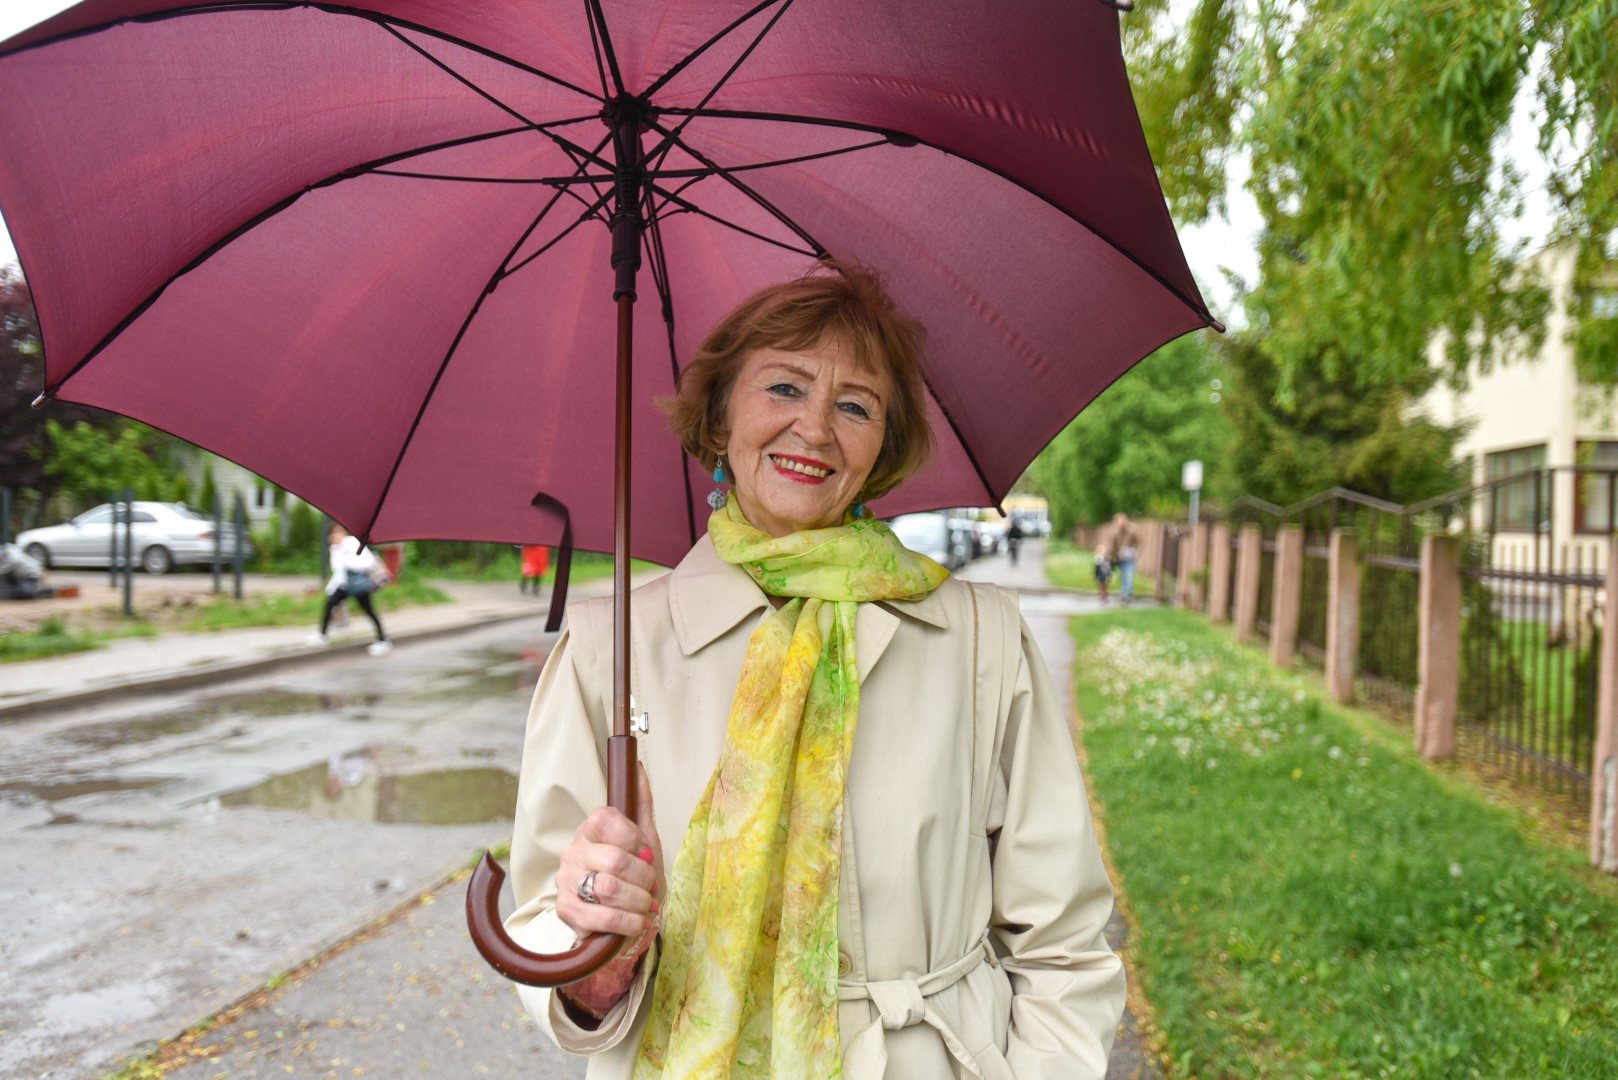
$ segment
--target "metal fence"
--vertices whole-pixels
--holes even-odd
[[[1589,798],[1605,593],[1605,556],[1618,482],[1618,469],[1547,467],[1499,476],[1479,486],[1410,509],[1437,517],[1449,530],[1465,535],[1459,719],[1478,738],[1484,758],[1542,787],[1582,800]]]

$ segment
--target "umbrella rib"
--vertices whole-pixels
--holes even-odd
[[[123,318],[62,377],[44,389],[46,398],[54,397],[63,385],[105,350],[126,329],[159,299],[169,286],[204,263],[235,240],[291,206],[309,192],[375,172],[380,166],[419,155],[528,131],[528,127],[518,127],[457,138],[399,152],[339,171],[307,185],[245,221],[220,238],[167,278]]]
[[[599,183],[613,178],[597,176],[569,177],[547,177],[533,178],[472,176],[417,172],[388,169],[374,169],[372,174],[415,179],[486,184],[505,184],[561,187]]]
[[[737,18],[703,43],[650,84],[642,95],[649,99],[668,82],[712,47],[760,12],[782,0],[765,0]]]
[[[1161,274],[1099,228],[1086,221],[1022,181],[975,158],[910,135],[856,122],[834,120],[818,117],[745,110],[704,109],[697,115],[721,119],[747,119],[806,124],[864,131],[888,136],[890,142],[895,134],[907,142],[919,143],[980,168],[1031,194],[1086,229],[1149,276],[1203,319],[1207,325],[1223,333],[1225,328],[1201,303],[1188,296]],[[658,110],[667,115],[684,115],[688,110],[674,106]],[[681,147],[700,160],[704,160],[682,142]]]
[[[385,30],[402,43],[475,93],[514,118],[530,126],[535,126],[535,121],[504,102],[457,71],[446,62],[433,55],[388,23],[381,24]]]
[[[585,0],[587,19],[590,23],[592,42],[596,45],[598,70],[603,52],[612,76],[612,81],[617,95],[622,96],[626,93],[622,75],[601,8],[599,0]],[[604,91],[603,98],[608,97],[603,76]],[[596,39],[599,31],[599,43]]]
[[[367,539],[402,465],[403,459],[435,395],[449,364],[485,300],[494,292],[501,280],[509,275],[508,264],[560,198],[564,189],[558,189],[527,228],[522,233],[481,290],[445,353],[424,396],[377,499],[365,528],[365,538]],[[582,217],[569,225],[545,246],[550,246],[568,234],[587,218]]]
[[[673,384],[678,390],[680,368],[674,333],[675,311],[659,219],[651,209],[652,192],[648,189],[643,193],[648,224],[645,234],[653,282],[659,296],[662,316],[665,326]],[[685,503],[690,541],[694,545],[697,541],[697,528],[687,455],[682,444],[681,451],[681,475],[685,490]]]
[[[733,173],[777,167],[821,159],[873,148],[889,144],[886,137],[870,141],[830,150],[821,151],[792,157],[744,164],[727,167],[724,171]],[[686,169],[659,170],[646,174],[655,178],[682,178],[689,177],[697,180],[716,175],[722,170],[716,168]]]
[[[817,257],[826,254],[826,248],[774,204],[686,143],[680,142],[680,146],[685,152],[705,166],[714,170],[714,174],[734,187],[772,215],[813,249],[811,254]],[[665,128],[654,119],[651,125],[661,132]]]
[[[695,108],[678,123],[672,132],[667,132],[662,145],[646,155],[646,160],[656,157],[656,163],[647,171],[655,172],[675,145],[680,145],[679,135],[739,69],[792,5],[795,0],[782,0],[779,7],[759,32],[721,77],[713,82]]]
[[[671,202],[688,212],[694,213],[750,237],[761,241],[810,258],[817,258],[825,255],[825,250],[817,245],[809,250],[795,247],[785,242],[754,231],[723,218],[700,207],[677,194],[666,191],[654,185],[647,185],[665,199],[664,206]],[[804,235],[800,230],[794,229],[800,236]]]
[[[558,76],[452,34],[421,24],[338,3],[303,0],[265,0],[256,3],[248,0],[207,5],[193,5],[113,19],[91,26],[69,31],[24,45],[9,52],[0,52],[0,58],[78,37],[99,33],[127,23],[154,23],[182,17],[241,11],[265,11],[310,8],[333,14],[349,16],[386,27],[399,26],[454,44],[545,80],[596,101],[604,100],[602,96],[577,86]]]

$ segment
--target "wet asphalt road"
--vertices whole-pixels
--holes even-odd
[[[133,697],[129,701],[0,723],[0,968],[0,1077],[100,1077],[114,1070],[121,1060],[223,1008],[442,880],[479,848],[508,841],[527,700],[552,639],[537,617],[450,639],[402,645],[390,657],[344,656],[190,693]],[[471,948],[455,910],[441,925],[419,926],[424,967],[397,980],[482,978],[487,970]],[[510,1008],[511,1053],[530,1060],[543,1039],[523,1020],[509,985],[492,977],[487,984]],[[339,1024],[374,1012],[388,997],[386,972],[355,977],[381,994],[351,1005]],[[300,1060],[291,1075],[327,1076],[330,1058]],[[520,1071],[529,1076],[568,1075],[532,1060]],[[418,907],[394,926],[404,932],[430,909]],[[363,963],[362,942],[342,954],[345,963]],[[363,1054],[340,1068],[345,1077],[368,1061]]]

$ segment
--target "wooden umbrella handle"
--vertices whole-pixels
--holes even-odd
[[[505,930],[498,909],[500,889],[507,875],[486,851],[469,880],[466,897],[466,917],[470,936],[481,955],[496,970],[509,979],[530,986],[555,987],[583,980],[613,958],[627,941],[616,934],[592,934],[568,951],[554,954],[538,954],[521,947]],[[635,736],[613,736],[608,740],[608,803],[633,820],[636,815],[635,766],[638,759]]]

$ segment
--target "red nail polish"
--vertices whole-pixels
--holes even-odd
[[[651,909],[654,914],[660,910],[660,902],[654,898],[651,902]]]
[[[654,857],[652,848],[649,845],[641,849],[639,853],[639,858],[643,861],[649,864],[653,862]]]

